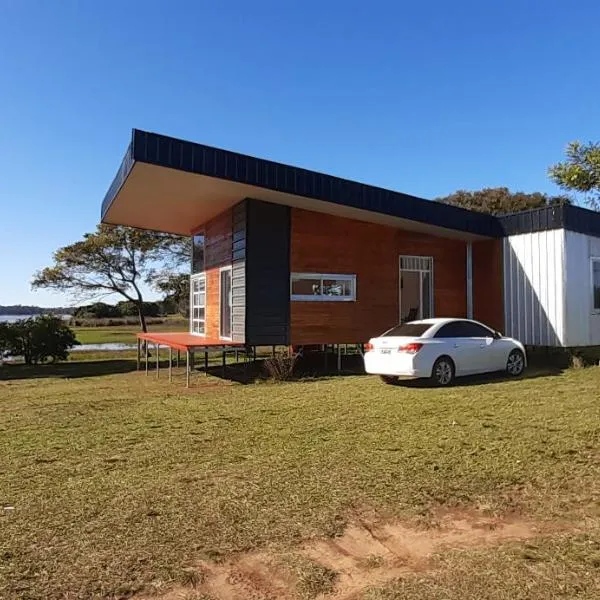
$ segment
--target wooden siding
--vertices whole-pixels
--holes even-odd
[[[473,296],[474,318],[504,333],[503,284],[503,241],[498,239],[473,242]]]
[[[435,316],[466,316],[466,242],[406,231],[390,227],[293,208],[292,212],[290,272],[312,272],[357,274],[357,300],[353,302],[291,302],[291,344],[357,343],[363,342],[397,323],[399,315],[399,255],[434,256],[434,304]]]
[[[232,226],[233,218],[231,210],[227,210],[208,222],[201,228],[205,233],[206,310],[206,321],[205,336],[211,338],[220,338],[220,307],[219,303],[220,295],[220,268],[232,264]]]

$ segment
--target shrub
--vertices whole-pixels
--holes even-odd
[[[10,328],[9,324],[4,322],[0,322],[0,358],[7,352],[9,351],[9,328]]]
[[[26,364],[34,364],[43,363],[50,359],[54,362],[67,359],[69,349],[78,344],[73,331],[60,318],[48,315],[42,315],[10,324],[4,324],[0,331],[0,346],[13,355],[23,357]]]
[[[273,357],[268,358],[264,360],[264,367],[270,379],[277,381],[287,381],[293,378],[297,361],[298,363],[299,354],[295,353],[290,355],[279,354]]]

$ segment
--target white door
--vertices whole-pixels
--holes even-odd
[[[422,256],[400,256],[399,267],[399,279],[400,283],[399,298],[400,313],[399,318],[400,323],[433,317],[433,258]]]

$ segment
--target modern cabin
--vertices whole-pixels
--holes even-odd
[[[401,321],[437,316],[472,317],[530,344],[553,346],[600,345],[600,213],[568,205],[544,208],[499,218],[303,169],[135,129],[120,168],[102,203],[102,222],[192,236],[190,334],[253,346],[343,344],[361,343]]]

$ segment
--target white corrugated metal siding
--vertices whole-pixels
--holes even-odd
[[[591,257],[600,257],[600,239],[579,233],[568,231],[566,235],[566,284],[565,288],[566,302],[566,333],[565,346],[577,346],[600,345],[600,314],[594,314],[591,268]]]
[[[506,334],[530,345],[557,346],[565,345],[565,324],[564,287],[565,265],[564,257],[565,243],[565,230],[559,229],[510,236],[504,239],[504,298]]]

